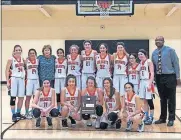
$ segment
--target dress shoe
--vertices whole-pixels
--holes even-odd
[[[155,124],[159,124],[166,123],[166,120],[160,119],[156,121],[155,120]]]
[[[174,125],[174,121],[170,120],[169,120],[167,124],[168,127],[169,125],[169,127]]]

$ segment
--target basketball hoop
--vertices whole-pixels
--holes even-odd
[[[109,2],[111,1],[103,0],[99,0],[98,2],[97,0],[97,5],[100,11],[100,18],[110,17],[109,16],[109,12],[112,5],[113,4]]]

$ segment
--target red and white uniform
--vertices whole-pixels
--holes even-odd
[[[33,95],[38,88],[40,87],[39,84],[38,68],[38,63],[39,65],[38,59],[33,60],[35,61],[31,61],[28,59],[26,60],[27,76],[27,80],[26,91],[26,95],[29,96]]]
[[[139,74],[140,68],[140,65],[138,64],[134,67],[132,66],[128,67],[128,81],[132,83],[134,86],[134,90],[137,95],[138,95],[139,88],[138,90],[139,86],[140,78]]]
[[[85,89],[86,87],[86,82],[88,77],[91,76],[95,77],[95,52],[94,50],[90,50],[92,51],[88,54],[87,55],[85,50],[84,49],[81,53],[83,61],[82,76],[82,89]]]
[[[126,55],[123,56],[125,57],[120,58],[118,55],[118,53],[114,59],[114,73],[113,80],[113,84],[116,90],[119,92],[121,96],[123,96],[125,92],[124,88],[124,84],[127,83],[128,79],[127,78],[126,72],[128,60]]]
[[[70,74],[74,74],[72,75],[76,76],[77,86],[80,90],[81,88],[81,71],[80,73],[81,67],[81,62],[80,55],[76,55],[78,56],[74,59],[72,59],[71,55],[67,55],[68,70],[68,76]]]
[[[97,69],[96,78],[96,82],[98,86],[98,88],[103,88],[103,82],[104,78],[109,77],[111,77],[110,68],[110,61],[108,53],[104,58],[100,56],[102,55],[99,54],[97,55],[96,56],[96,65]]]
[[[98,95],[97,88],[94,93],[95,94],[91,94],[88,90],[87,88],[86,91],[85,96],[96,96],[96,105],[99,100],[99,96]]]
[[[24,63],[23,58],[20,58],[19,62],[15,57],[13,57],[11,58],[12,62],[12,71],[11,69],[12,74],[11,77],[12,75],[11,80],[11,96],[14,97],[24,97],[25,95],[25,74]]]
[[[78,107],[78,101],[79,91],[77,87],[72,95],[66,87],[66,93],[65,95],[66,101],[69,105],[70,104],[76,108]],[[72,116],[73,114],[73,113],[69,108],[69,115]]]
[[[60,94],[60,93],[63,88],[64,87],[65,87],[66,72],[67,70],[67,61],[68,60],[64,59],[61,61],[60,62],[58,58],[56,59],[55,60],[55,92],[59,94]]]
[[[150,72],[149,71],[149,64],[151,61],[152,60],[148,59],[147,60],[143,62],[142,60],[140,63],[140,84],[139,95],[141,99],[152,99],[152,92],[149,87]]]

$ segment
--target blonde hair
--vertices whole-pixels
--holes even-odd
[[[49,49],[50,51],[50,56],[52,53],[52,49],[50,45],[44,45],[42,49],[42,52],[44,56],[44,51],[45,49]]]

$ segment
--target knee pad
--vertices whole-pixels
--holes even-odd
[[[90,118],[90,114],[82,114],[82,118],[85,120],[89,120]]]
[[[102,116],[103,112],[103,107],[101,105],[97,105],[96,108],[96,115],[98,116]]]
[[[150,110],[154,110],[154,108],[153,99],[148,99],[147,102],[148,100],[148,104],[150,108]]]
[[[51,110],[50,113],[51,117],[58,117],[59,113],[58,109],[55,109],[55,108]]]
[[[16,101],[16,97],[10,97],[10,104],[11,106],[15,106]]]
[[[34,109],[33,110],[33,116],[36,118],[40,117],[41,113],[40,109],[36,108]]]
[[[60,102],[60,94],[56,94],[56,98],[57,102]]]
[[[108,120],[112,122],[114,122],[118,119],[118,115],[114,112],[112,112],[108,114]]]
[[[102,122],[100,124],[100,129],[107,129],[108,125],[108,123]]]

